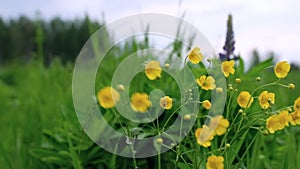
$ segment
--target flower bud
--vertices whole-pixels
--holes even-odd
[[[236,83],[241,83],[241,79],[239,78],[237,78],[235,79]]]
[[[262,81],[261,80],[261,77],[257,77],[256,80],[258,82]]]
[[[163,139],[161,138],[159,138],[155,141],[159,144],[162,144],[163,143]]]
[[[292,90],[295,88],[295,85],[292,83],[288,85],[288,88]]]
[[[123,85],[121,84],[120,83],[117,87],[118,90],[121,91],[125,91],[125,89]]]
[[[191,115],[190,114],[186,114],[185,116],[184,114],[184,120],[190,120],[191,119]]]
[[[222,93],[223,91],[224,90],[220,87],[216,88],[216,90],[217,93]]]

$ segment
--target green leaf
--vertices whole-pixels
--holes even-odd
[[[272,66],[273,62],[273,58],[272,57],[268,59],[267,59],[264,61],[260,63],[251,69],[246,73],[246,76],[250,77],[253,76],[257,76],[266,68],[270,66]]]
[[[240,76],[244,75],[244,69],[245,71],[244,66],[244,62],[241,56],[239,58],[239,64],[237,68],[237,71]]]
[[[50,157],[61,159],[63,162],[64,160],[64,165],[71,164],[69,163],[70,161],[70,155],[68,154],[61,153],[57,153],[56,151],[44,149],[33,149],[29,151],[30,154],[35,157],[43,161],[46,161],[44,160]],[[53,163],[51,162],[47,161],[50,163]],[[55,164],[57,164],[56,162]]]
[[[55,156],[51,156],[49,157],[45,157],[41,159],[42,161],[47,163],[54,164],[55,164],[61,167],[65,166],[66,167],[68,166],[69,168],[70,164],[69,163],[65,163],[67,162],[63,159]]]
[[[229,169],[232,164],[235,158],[239,158],[238,155],[238,153],[245,140],[249,130],[246,130],[243,134],[242,136],[237,139],[239,141],[234,142],[231,146],[229,150],[225,153],[225,160],[227,164],[228,167],[229,165]]]

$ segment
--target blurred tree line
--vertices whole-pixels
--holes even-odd
[[[102,25],[97,22],[93,21],[87,16],[83,19],[63,20],[57,17],[52,19],[49,21],[45,21],[38,19],[31,19],[25,16],[21,16],[16,19],[5,20],[0,17],[0,64],[2,64],[13,61],[22,61],[26,62],[35,57],[41,57],[46,65],[50,64],[55,57],[59,57],[62,62],[75,61],[75,60],[81,49],[92,33],[94,33]]]
[[[18,18],[6,20],[0,17],[0,65],[13,61],[23,62],[27,62],[36,57],[42,60],[48,66],[54,58],[59,58],[63,63],[76,61],[75,60],[84,44],[93,33],[101,27],[104,23],[93,21],[86,15],[84,19],[62,20],[59,16],[48,21],[42,20],[37,15],[36,19],[32,19],[25,16],[21,16]],[[232,15],[228,14],[226,40],[223,49],[224,50],[220,55],[220,60],[230,60],[232,59],[237,60],[238,56],[234,54],[235,46],[234,48],[235,43],[234,34],[232,23]],[[262,56],[255,48],[249,56],[242,56],[251,58],[250,68],[258,64],[261,60]],[[265,58],[276,58],[274,52],[270,52]],[[175,51],[181,49],[175,41],[173,45]],[[300,69],[298,64],[292,63],[292,69]],[[148,42],[147,35],[143,44],[147,46]],[[130,47],[134,47],[137,42],[133,41]]]

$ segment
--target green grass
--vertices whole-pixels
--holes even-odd
[[[2,134],[1,145],[2,146],[0,168],[36,168],[42,163],[29,155],[29,150],[34,147],[38,147],[42,145],[42,129],[52,129],[60,125],[62,118],[62,111],[68,111],[65,113],[73,114],[71,94],[71,80],[72,70],[71,66],[62,66],[58,61],[46,69],[39,61],[33,61],[28,64],[13,64],[2,67],[0,71],[0,99],[1,97],[0,110],[1,119],[0,126],[0,130]]]
[[[0,148],[0,168],[6,169],[49,168],[133,168],[133,160],[113,155],[100,148],[91,141],[89,139],[82,130],[77,120],[72,101],[72,64],[66,65],[62,65],[58,60],[54,62],[48,67],[44,67],[41,61],[37,60],[26,64],[14,63],[0,67],[0,131],[1,135]],[[239,153],[237,157],[242,158],[244,162],[238,162],[239,158],[235,158],[236,153],[229,153],[234,161],[232,165],[228,164],[229,168],[236,168],[246,166],[253,169],[260,168],[279,168],[296,169],[300,167],[300,130],[299,126],[293,126],[287,128],[272,135],[264,135],[259,133],[253,142],[248,138],[243,144],[246,148],[250,146],[248,153],[244,154]],[[181,155],[176,157],[177,154],[170,150],[160,156],[161,160],[162,168],[174,168],[175,164],[178,168],[197,168],[192,162],[202,162],[200,166],[204,167],[205,163],[202,156],[186,153],[192,150],[196,150],[203,153],[207,151],[194,144],[195,142],[193,130],[184,140],[178,149],[172,149]],[[276,108],[286,107],[286,105],[292,105],[294,100],[299,96],[300,90],[299,72],[293,72],[290,73],[285,81],[295,83],[296,89],[292,91],[286,88],[273,87],[268,90],[276,92]],[[250,76],[241,76],[244,83],[240,90],[253,88],[256,76],[262,76],[262,81],[258,83],[266,83],[274,81],[275,77],[271,71],[266,70],[261,74],[254,73]],[[136,159],[136,163],[139,168],[157,168],[158,160],[156,157],[141,159]],[[128,54],[121,50],[121,57],[108,59],[106,64],[111,65],[115,65]],[[99,87],[96,91],[107,84],[109,77],[105,77],[96,83]],[[114,66],[101,72],[109,74],[113,73]],[[256,137],[250,130],[248,137]],[[174,91],[169,91],[171,95],[179,95]],[[115,118],[112,114],[106,118]],[[135,77],[139,81],[141,77]],[[158,83],[163,83],[163,81],[158,81]],[[153,87],[149,86],[149,90]],[[133,52],[129,50],[128,53]]]

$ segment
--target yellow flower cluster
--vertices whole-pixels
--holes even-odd
[[[281,130],[288,126],[289,126],[289,124],[293,125],[300,124],[300,96],[299,98],[295,100],[294,107],[294,111],[293,113],[289,113],[286,109],[278,113],[280,114],[276,114],[269,117],[266,121],[266,127],[270,133],[274,133],[276,131]]]
[[[97,98],[99,103],[102,107],[106,109],[114,107],[120,99],[120,96],[118,92],[113,88],[108,86],[100,90],[97,94]],[[151,106],[151,101],[149,100],[149,96],[145,93],[139,93],[137,92],[132,95],[130,99],[130,104],[132,109],[136,112],[140,112],[142,113],[147,111]],[[149,80],[153,80],[157,79],[161,77],[162,68],[160,66],[160,62],[156,61],[149,61],[145,66],[145,72],[146,76]],[[171,97],[167,96],[166,96],[160,99],[160,107],[167,110],[172,108],[172,103],[173,101]],[[118,90],[123,92],[125,91],[125,87],[121,84],[117,86]]]
[[[107,109],[110,108],[114,107],[119,100],[120,100],[120,96],[118,92],[114,89],[111,87],[105,87],[99,91],[97,95],[99,103],[102,107]],[[130,103],[132,110],[134,110],[136,112],[140,112],[142,113],[147,111],[151,105],[151,101],[149,100],[149,96],[145,93],[139,93],[137,92],[132,95],[130,99],[131,105]],[[164,109],[171,109],[173,100],[171,97],[167,96],[166,96],[160,99],[160,106]]]
[[[204,147],[208,147],[211,146],[211,140],[213,139],[215,135],[220,136],[224,134],[229,126],[229,122],[228,120],[223,118],[223,116],[219,115],[218,115],[211,118],[209,124],[207,125],[203,125],[202,128],[200,128],[196,129],[195,134],[196,139],[198,144]]]

